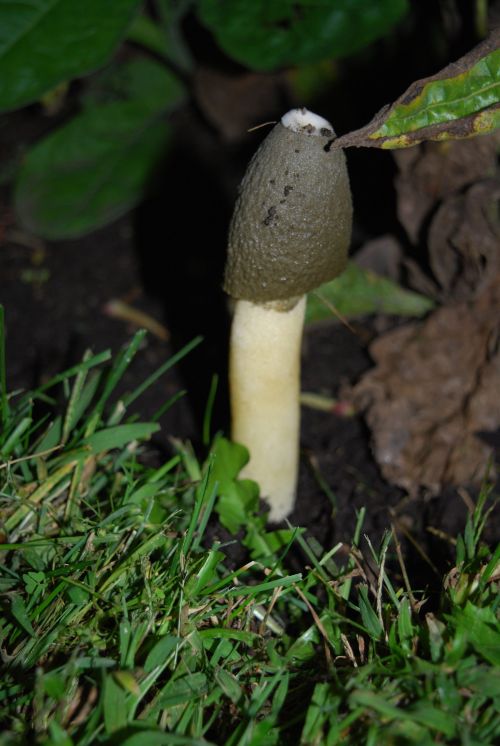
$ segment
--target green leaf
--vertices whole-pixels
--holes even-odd
[[[457,620],[460,627],[464,631],[475,650],[493,665],[500,666],[500,624],[493,610],[489,608],[480,608],[468,602],[463,610],[456,609],[454,615]]]
[[[351,261],[344,272],[333,280],[321,286],[318,290],[308,294],[306,313],[306,324],[334,317],[334,311],[342,316],[350,317],[378,313],[392,314],[402,316],[419,317],[425,315],[434,305],[432,300],[412,291],[406,290],[390,280],[358,266]]]
[[[139,101],[153,112],[162,111],[179,103],[185,97],[184,89],[178,78],[171,74],[164,65],[149,58],[139,57],[126,62],[116,62],[110,65],[98,75],[93,76],[81,103],[88,108],[124,100]]]
[[[412,721],[429,727],[450,737],[454,735],[456,730],[455,721],[453,716],[443,711],[433,707],[425,701],[418,702],[412,707],[404,709],[396,706],[387,701],[383,696],[368,690],[356,690],[350,695],[349,700],[351,705],[369,708],[391,720],[405,720]]]
[[[211,30],[222,49],[240,63],[257,70],[269,70],[284,66],[294,66],[342,56],[355,52],[386,33],[406,13],[408,5],[406,0],[379,0],[376,4],[369,0],[327,0],[320,3],[313,0],[282,0],[275,2],[263,0],[198,0],[198,14],[202,22]]]
[[[43,687],[48,696],[49,696],[56,700],[61,700],[65,695],[67,688],[67,684],[63,677],[55,671],[44,673],[42,680]]]
[[[370,136],[374,139],[379,138],[396,138],[403,134],[420,130],[439,125],[483,111],[483,117],[475,122],[484,121],[484,109],[500,102],[500,49],[481,60],[467,72],[452,78],[430,82],[424,85],[420,93],[407,103],[397,105],[379,129]],[[388,139],[384,147],[390,147]]]
[[[180,86],[164,68],[156,63],[142,61],[125,69],[124,88],[117,88],[116,97],[124,100],[112,100],[113,85],[94,90],[83,111],[66,125],[48,135],[28,153],[18,176],[14,194],[16,211],[23,225],[32,232],[50,239],[59,239],[80,236],[117,218],[139,202],[155,168],[167,146],[170,131],[164,117],[179,101],[182,95]],[[99,97],[104,98],[108,103],[96,104]]]
[[[115,680],[121,687],[124,691],[135,696],[140,696],[140,691],[139,684],[131,671],[124,670],[114,671],[114,676]]]
[[[18,216],[25,228],[45,238],[60,239],[80,236],[117,218],[139,202],[154,165],[166,146],[168,134],[166,126],[141,105],[134,102],[121,102],[85,111],[67,125],[52,133],[29,152],[19,175],[15,190],[15,205]]]
[[[190,597],[195,598],[209,582],[214,582],[217,578],[216,568],[225,558],[224,553],[213,549],[205,555],[205,558],[201,565],[189,580],[185,588],[186,597]]]
[[[126,726],[127,722],[126,692],[115,679],[112,674],[108,674],[105,678],[103,690],[103,710],[105,730],[109,734],[114,732]]]
[[[432,661],[437,662],[440,658],[444,643],[444,635],[446,628],[444,624],[431,613],[427,613],[425,617],[428,632],[429,646]]]
[[[198,671],[197,673],[189,674],[183,677],[172,680],[167,683],[159,695],[157,703],[158,706],[164,708],[170,707],[190,701],[203,695],[208,691],[208,680],[206,675]]]
[[[46,741],[46,746],[73,746],[74,742],[64,729],[59,725],[55,719],[52,719],[49,723],[50,741]]]
[[[476,692],[480,694],[487,692],[488,696],[493,697],[500,697],[500,667],[493,668],[476,665],[472,667],[457,671],[457,680],[458,686],[472,689]]]
[[[97,432],[82,441],[82,444],[90,447],[95,453],[116,448],[120,448],[135,440],[141,440],[149,438],[152,434],[160,430],[160,426],[156,423],[136,423],[128,425],[121,425],[104,429]]]
[[[136,733],[120,741],[121,746],[154,746],[215,746],[214,742],[209,742],[202,738],[194,738],[176,733],[169,733],[162,730],[140,730]]]
[[[83,3],[78,0],[11,0],[0,4],[0,110],[8,110],[20,107],[37,100],[45,92],[62,82],[96,69],[106,61],[123,38],[136,10],[140,4],[140,0],[125,0],[104,3],[100,0],[87,0]]]
[[[240,480],[227,485],[225,489],[221,493],[216,505],[215,510],[219,515],[221,523],[233,534],[236,534],[241,526],[245,525],[248,521],[248,515],[250,511],[257,509],[259,496],[259,489],[257,484],[251,480]]]
[[[215,674],[215,679],[227,697],[235,704],[239,701],[242,695],[242,689],[238,682],[237,678],[224,669],[219,669]]]
[[[248,631],[231,629],[219,627],[214,627],[205,629],[199,631],[200,640],[210,640],[215,639],[219,640],[224,639],[235,640],[246,644],[252,646],[259,638],[258,634]]]
[[[180,638],[168,635],[161,638],[154,646],[149,653],[144,664],[144,669],[146,673],[150,673],[156,667],[164,665],[167,660],[176,647],[180,643]]]
[[[378,618],[370,603],[368,596],[368,590],[367,586],[361,585],[359,589],[359,605],[361,617],[364,625],[367,631],[372,638],[376,640],[380,639],[383,632],[382,627]]]
[[[23,598],[20,595],[16,594],[12,596],[11,603],[11,610],[12,614],[21,627],[31,636],[35,637],[35,632],[28,614]]]
[[[31,571],[23,575],[23,579],[25,583],[26,592],[30,597],[34,592],[39,592],[44,590],[46,585],[46,576],[44,572]]]
[[[497,32],[463,57],[434,76],[414,82],[393,104],[379,112],[369,124],[362,128],[339,138],[335,142],[334,147],[364,146],[388,149],[412,146],[424,140],[443,140],[463,138],[486,133],[500,127],[500,62],[499,33]]]
[[[409,648],[411,644],[414,632],[411,616],[411,607],[408,598],[404,597],[401,602],[397,620],[399,639],[401,643]]]
[[[210,474],[206,492],[211,493],[217,484],[217,493],[219,497],[215,509],[219,515],[222,523],[231,533],[236,533],[242,524],[247,522],[248,512],[258,507],[258,486],[250,480],[237,480],[238,474],[248,461],[248,451],[244,446],[230,441],[220,436],[215,442],[210,455]]]
[[[219,487],[219,491],[223,491],[231,485],[238,475],[241,470],[248,462],[249,457],[247,448],[239,444],[234,443],[223,437],[219,437],[216,441],[211,452],[211,470],[210,475],[212,484],[217,482]],[[206,491],[210,491],[209,486]]]

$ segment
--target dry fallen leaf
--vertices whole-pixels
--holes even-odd
[[[500,131],[489,135],[475,139],[437,143],[426,143],[413,148],[395,151],[393,155],[396,161],[399,172],[396,181],[398,218],[405,229],[412,244],[416,245],[425,223],[436,206],[454,193],[458,193],[472,183],[494,176],[496,169],[497,152],[500,145]]]
[[[398,216],[411,242],[417,249],[418,262],[406,259],[410,285],[416,289],[444,302],[465,300],[474,297],[497,271],[500,263],[500,225],[497,206],[500,195],[497,156],[500,146],[500,131],[491,135],[471,140],[441,143],[429,143],[407,151],[398,151],[395,156],[400,171],[396,181]]]
[[[500,428],[500,272],[475,300],[441,308],[429,316],[427,320],[404,326],[379,337],[371,346],[370,351],[376,364],[353,389],[354,405],[364,411],[371,432],[374,453],[385,478],[414,494],[421,486],[436,493],[446,484],[479,483],[486,474],[493,450],[478,436],[482,432],[490,432]]]
[[[258,124],[264,123],[269,117],[270,112],[275,112],[277,103],[285,98],[288,84],[283,73],[266,74],[249,72],[230,74],[208,67],[200,66],[196,72],[194,80],[194,92],[197,103],[207,119],[226,141],[237,142],[246,139],[248,130]]]

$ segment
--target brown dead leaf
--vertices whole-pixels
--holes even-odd
[[[475,300],[438,309],[426,321],[411,324],[379,337],[369,349],[377,365],[353,388],[354,404],[363,411],[372,433],[373,450],[382,472],[388,480],[414,493],[421,487],[437,493],[445,484],[478,483],[485,475],[493,450],[478,437],[478,433],[497,430],[500,426],[500,273]]]
[[[212,68],[200,67],[196,72],[194,80],[194,91],[197,102],[207,119],[226,141],[235,142],[243,140],[247,135],[248,130],[256,125],[265,122],[276,109],[277,103],[283,100],[288,84],[283,73],[266,74],[247,72],[232,75]]]
[[[430,215],[438,205],[451,196],[459,193],[470,185],[482,180],[494,177],[497,169],[497,153],[500,148],[500,131],[471,140],[455,141],[436,143],[430,142],[410,149],[395,151],[393,155],[396,161],[399,172],[396,181],[398,217],[413,245],[417,245]]]
[[[498,203],[500,199],[500,180],[490,179],[474,184],[462,194],[455,194],[442,204],[431,224],[428,237],[430,266],[439,286],[438,297],[443,300],[451,299],[461,301],[474,297],[500,268],[500,222],[498,218]]]
[[[500,221],[498,211],[498,202],[500,198],[500,181],[496,154],[500,149],[500,132],[476,140],[436,144],[430,143],[410,151],[398,153],[396,157],[400,172],[396,180],[398,204],[398,216],[412,244],[424,252],[420,262],[407,258],[405,262],[409,284],[417,290],[442,302],[462,301],[474,298],[500,267]]]

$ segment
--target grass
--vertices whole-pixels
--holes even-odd
[[[188,444],[175,441],[170,459],[153,469],[142,457],[168,403],[147,423],[129,416],[129,405],[176,360],[171,359],[137,391],[116,400],[116,385],[140,347],[144,335],[140,332],[113,362],[108,353],[85,356],[83,362],[32,392],[7,395],[2,320],[0,315],[0,478],[1,556],[0,649],[3,671],[0,686],[1,744],[89,745],[94,744],[172,744],[246,746],[281,744],[459,744],[479,746],[500,742],[500,546],[495,551],[481,543],[481,532],[491,508],[491,490],[485,487],[456,544],[456,560],[443,574],[440,599],[429,612],[424,592],[411,588],[394,531],[388,530],[378,548],[362,537],[363,510],[347,558],[339,562],[339,546],[324,550],[297,528],[270,532],[258,508],[257,486],[237,477],[246,456],[243,449],[216,435],[202,461]],[[237,535],[245,559],[234,567],[228,559],[230,546],[212,537]],[[305,556],[301,573],[290,573],[288,555]],[[210,441],[209,413],[204,424],[204,440]]]

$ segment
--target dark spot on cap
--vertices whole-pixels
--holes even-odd
[[[331,129],[327,128],[321,128],[320,131],[321,136],[327,137],[331,137],[333,133]]]
[[[276,212],[277,212],[276,206],[271,206],[268,210],[266,218],[264,219],[263,224],[267,226],[271,225],[276,216]]]
[[[286,185],[284,188],[284,195],[285,197],[289,195],[289,193],[293,190],[293,186],[291,185]]]
[[[300,149],[295,149],[295,150],[294,152],[298,154],[300,153]]]
[[[272,185],[276,184],[275,183],[275,179],[273,179],[275,178],[271,179],[270,178],[269,183]]]

